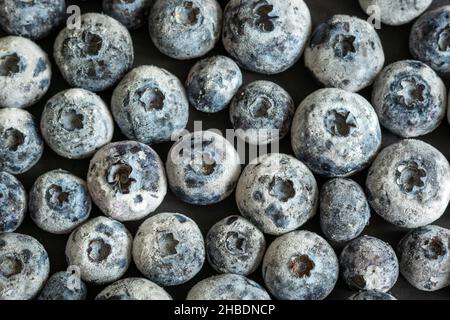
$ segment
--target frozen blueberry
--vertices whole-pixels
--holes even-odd
[[[260,264],[264,255],[266,244],[263,233],[247,220],[238,216],[229,216],[215,224],[209,231],[206,237],[206,250],[209,263],[218,273],[229,273],[243,275],[248,275],[254,272]]]
[[[86,184],[83,180],[66,171],[60,169],[48,172],[40,176],[34,184],[30,192],[29,205],[30,216],[39,228],[51,233],[58,234],[65,234],[70,232],[88,219],[91,209],[91,201]]]
[[[103,91],[113,86],[132,66],[134,59],[133,43],[130,35],[128,31],[121,23],[110,17],[102,14],[94,13],[88,13],[81,16],[81,28],[71,28],[67,27],[61,31],[56,39],[54,47],[54,58],[63,76],[72,87],[78,87],[93,91]]]
[[[222,25],[222,10],[219,4],[216,0],[156,0],[151,11],[149,21],[149,30],[151,38],[156,47],[164,54],[172,58],[181,60],[192,59],[200,57],[211,51],[219,39]]]
[[[269,81],[256,81],[244,86],[233,99],[230,108],[230,118],[234,128],[239,136],[250,144],[267,144],[272,142],[276,142],[285,137],[289,130],[295,110],[294,103],[288,92],[278,85]]]
[[[110,285],[103,290],[96,296],[95,300],[172,300],[172,297],[162,288],[156,284],[144,278],[127,278],[118,281]]]
[[[68,89],[57,94],[48,101],[43,110],[41,121],[41,130],[44,139],[53,151],[59,155],[71,159],[80,159],[92,156],[97,150],[111,141],[113,136],[114,129],[114,125],[112,117],[107,106],[100,97],[93,93],[83,89]]]
[[[398,261],[394,251],[388,243],[371,236],[364,236],[356,239],[349,243],[343,250],[339,260],[342,276],[345,282],[352,288],[360,290],[375,290],[383,292],[388,292],[394,285],[398,279],[399,269]]]
[[[156,210],[163,200],[167,191],[167,183],[163,165],[157,153],[147,145],[132,141],[123,141],[109,144],[98,151],[91,161],[89,168],[87,180],[89,191],[96,205],[107,215],[119,221],[139,220]]]
[[[170,188],[178,198],[188,203],[200,205],[207,205],[220,202],[231,194],[235,188],[241,171],[241,167],[239,155],[232,144],[220,135],[211,131],[199,131],[182,136],[180,140],[173,145],[169,153],[166,164],[167,174]]]
[[[6,171],[12,174],[21,174],[32,168],[40,159],[43,153],[44,144],[31,114],[24,110],[11,108],[0,109],[0,171]]]
[[[49,274],[50,264],[48,255],[45,249],[37,240],[30,236],[16,233],[0,233],[0,300],[29,300],[34,298],[42,288]]]
[[[259,157],[248,164],[239,180],[236,192],[236,199],[237,205],[242,215],[248,219],[264,232],[273,235],[280,235],[296,229],[300,227],[315,215],[318,201],[318,190],[315,178],[309,169],[302,163],[293,157],[285,154],[274,153]]]
[[[79,227],[72,232],[67,242],[65,251],[68,264],[79,268],[81,279],[89,283],[100,285],[113,282],[121,278],[125,273],[130,263],[131,257],[132,237],[124,225],[119,222],[109,218],[100,216],[90,220]]]
[[[0,26],[8,33],[34,39],[39,39],[46,36],[53,30],[63,22],[66,14],[66,5],[65,0],[41,0],[37,1],[27,0],[0,0]]]
[[[161,213],[147,219],[138,229],[133,245],[133,258],[137,267],[145,276],[159,285],[164,286],[172,286],[182,284],[193,278],[202,268],[205,258],[205,250],[203,237],[201,232],[196,223],[191,219],[182,214],[174,213]]]
[[[347,299],[349,300],[397,300],[395,297],[388,293],[371,290],[367,291],[361,291],[357,293],[354,294]]]
[[[430,225],[410,231],[401,241],[398,246],[400,265],[400,272],[408,281],[412,285],[420,290],[427,291],[437,291],[450,285],[450,230],[434,225]]]
[[[265,74],[274,74],[282,72],[291,67],[300,57],[311,31],[312,25],[310,12],[303,0],[273,0],[269,1],[253,0],[230,0],[225,8],[224,17],[223,43],[225,48],[232,57],[238,61],[240,65],[249,70]]]
[[[13,232],[20,226],[25,216],[27,208],[27,194],[21,182],[12,175],[4,171],[0,171],[0,233],[5,232]]]
[[[292,147],[297,158],[304,162],[314,173],[327,177],[347,177],[366,168],[376,155],[381,145],[381,131],[377,115],[369,102],[360,95],[342,90],[329,88],[316,91],[307,97],[299,106],[294,117],[291,132]]]
[[[270,292],[278,299],[283,300],[321,300],[328,296],[334,288],[338,278],[338,260],[336,255],[331,246],[322,238],[313,232],[305,231],[295,231],[277,238],[271,244],[268,249],[264,258],[262,270],[265,283]]]
[[[153,4],[154,0],[103,0],[103,11],[120,22],[129,29],[136,29],[144,25],[147,21],[150,10]]]
[[[123,134],[129,138],[149,145],[157,143],[171,141],[174,135],[179,131],[185,128],[188,121],[189,113],[189,105],[185,91],[182,84],[176,76],[161,68],[153,66],[142,66],[134,69],[124,77],[114,91],[111,104],[114,117]]]
[[[446,88],[443,82],[431,68],[419,61],[406,60],[393,63],[385,68],[380,74],[375,82],[372,97],[372,102],[382,125],[392,132],[402,137],[417,137],[431,132],[439,126],[446,113],[447,103],[447,95]]]
[[[215,113],[225,109],[242,84],[243,79],[241,70],[233,60],[225,56],[214,56],[199,61],[190,70],[186,83],[187,92],[190,103],[199,111],[210,113]]]
[[[82,280],[78,278],[76,274],[66,271],[62,271],[54,274],[48,279],[44,287],[37,298],[39,300],[86,300],[87,290],[85,283]]]
[[[305,63],[307,67],[322,84],[326,87],[333,87],[355,92],[367,87],[372,84],[378,74],[382,70],[385,60],[385,58],[380,38],[372,25],[364,20],[358,18],[345,15],[335,15],[327,21],[318,25],[314,32],[308,45],[305,50]]]
[[[0,38],[0,107],[7,108],[25,108],[30,106],[37,102],[45,95],[49,88],[52,74],[51,67],[47,54],[35,43],[25,38],[12,36]]]
[[[372,165],[368,173],[366,184],[369,202],[374,211],[391,223],[401,227],[410,228],[417,228],[431,223],[440,218],[445,211],[450,201],[450,166],[444,155],[427,143],[417,140],[407,139],[391,145],[382,150]]]
[[[205,279],[199,282],[192,287],[187,296],[186,300],[220,300],[224,301],[229,300],[270,300],[270,297],[266,290],[257,283],[243,276],[234,274],[222,274],[224,275],[213,276]]]

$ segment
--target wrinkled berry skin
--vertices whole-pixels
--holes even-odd
[[[95,13],[89,13],[81,15],[81,28],[66,28],[61,31],[56,39],[54,46],[54,57],[61,73],[70,86],[77,87],[96,92],[105,90],[113,86],[132,66],[134,59],[133,43],[130,35],[128,31],[124,26],[114,19],[106,15]]]
[[[371,290],[367,291],[361,291],[357,293],[354,294],[347,299],[349,300],[397,300],[394,296],[388,293]]]
[[[450,165],[442,153],[427,143],[418,140],[406,139],[382,149],[369,170],[366,182],[367,194],[369,202],[374,211],[390,223],[406,228],[415,228],[427,225],[439,219],[445,211],[450,201]]]
[[[172,298],[163,288],[152,282],[144,278],[126,278],[117,281],[107,287],[98,294],[95,299],[98,300],[172,300]]]
[[[158,143],[170,141],[173,139],[173,135],[185,128],[189,117],[189,105],[183,85],[178,78],[166,70],[153,66],[141,66],[134,69],[125,76],[113,92],[111,106],[114,117],[123,134],[129,138],[150,145]]]
[[[369,224],[370,214],[370,208],[363,190],[355,181],[347,179],[338,178],[329,181],[323,185],[320,194],[320,220],[321,228],[326,238],[332,242],[337,243],[343,243],[354,239],[360,235],[364,229]]]
[[[295,110],[294,102],[288,92],[278,85],[269,81],[254,81],[241,89],[233,99],[230,108],[230,118],[234,128],[242,139],[251,144],[258,145],[273,143],[278,141],[286,136],[289,130]]]
[[[230,216],[214,224],[205,238],[207,257],[210,264],[218,273],[229,273],[242,275],[246,276],[254,272],[260,264],[264,255],[266,244],[263,233],[247,220],[238,216]]]
[[[153,4],[154,0],[129,0],[125,1],[121,0],[103,0],[103,9],[104,13],[114,18],[120,22],[126,27],[131,30],[136,29],[143,26],[147,21],[150,10]]]
[[[309,95],[299,106],[294,117],[291,130],[291,142],[293,150],[298,159],[305,163],[314,173],[326,177],[348,177],[366,168],[376,155],[381,145],[381,131],[377,116],[370,103],[361,96],[357,94],[339,89],[328,88],[318,90]]]
[[[295,64],[300,57],[311,31],[312,25],[310,12],[303,0],[274,0],[270,1],[250,0],[245,1],[237,0],[230,0],[227,5],[224,14],[224,26],[222,39],[224,47],[228,52],[241,66],[251,71],[266,74],[275,74],[283,72]]]
[[[349,243],[343,250],[339,260],[342,277],[349,287],[360,290],[374,290],[384,292],[388,292],[395,284],[398,278],[399,272],[399,266],[397,258],[394,251],[391,246],[387,243],[374,237],[368,236],[364,236],[356,239]]]
[[[185,60],[197,58],[203,56],[214,48],[220,37],[222,22],[222,10],[219,4],[216,0],[157,0],[152,8],[149,19],[149,28],[150,36],[155,46],[164,54],[174,59]]]
[[[224,301],[229,300],[270,300],[270,296],[265,290],[265,289],[255,282],[241,275],[229,274],[222,274],[224,275],[213,276],[205,279],[199,282],[192,287],[187,296],[186,300],[220,300]]]
[[[377,33],[371,24],[361,19],[345,15],[335,15],[326,22],[319,24],[313,33],[309,44],[305,50],[305,63],[307,67],[320,82],[326,87],[333,87],[346,90],[347,91],[356,92],[371,85],[383,67],[385,58],[381,41]]]
[[[419,290],[428,291],[435,291],[450,286],[450,230],[434,225],[430,225],[410,231],[401,241],[398,246],[398,250],[400,263],[400,272],[408,281],[412,285]]]
[[[27,194],[21,182],[14,176],[4,171],[0,171],[0,233],[5,232],[13,232],[20,226],[24,219],[27,208]]]
[[[216,113],[226,108],[242,84],[243,79],[241,70],[233,60],[225,56],[214,56],[199,61],[190,70],[186,83],[186,88],[189,101],[197,110],[208,113]]]
[[[56,300],[63,301],[73,300],[71,301],[80,300],[86,300],[87,290],[85,283],[79,279],[78,279],[76,274],[73,274],[67,271],[62,271],[56,273],[49,277],[44,287],[37,298],[37,300]]]
[[[135,237],[133,245],[133,259],[138,269],[149,279],[159,285],[164,286],[172,286],[182,284],[193,278],[202,268],[205,258],[205,248],[202,234],[196,223],[191,219],[181,214],[175,213],[161,213],[147,219],[139,228]]]
[[[31,300],[38,294],[48,277],[50,268],[50,264],[48,255],[45,249],[37,240],[30,236],[16,233],[0,233],[0,300]]]
[[[277,299],[284,300],[321,300],[327,297],[334,288],[338,278],[338,260],[335,253],[332,248],[325,240],[315,233],[307,231],[295,231],[277,238],[270,244],[263,261],[263,265],[262,269],[264,281],[269,290]]]
[[[285,154],[274,153],[259,157],[251,162],[244,170],[239,180],[236,192],[236,202],[241,214],[253,223],[265,233],[273,235],[280,235],[297,229],[315,215],[318,202],[318,189],[316,181],[310,170],[302,163],[293,157]]]

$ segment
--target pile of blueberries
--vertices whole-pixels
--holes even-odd
[[[182,285],[199,273],[206,260],[219,275],[202,280],[192,287],[186,299],[244,300],[272,299],[317,300],[326,298],[334,289],[339,277],[355,291],[350,300],[396,300],[389,292],[401,274],[414,288],[431,292],[450,286],[450,230],[432,224],[443,215],[450,201],[450,163],[438,149],[416,138],[434,131],[443,122],[448,110],[447,90],[442,78],[450,78],[450,5],[427,11],[433,0],[399,1],[358,0],[368,15],[376,4],[383,24],[398,26],[414,21],[409,42],[413,60],[398,61],[386,67],[382,43],[372,23],[347,15],[335,15],[313,29],[310,12],[303,0],[230,0],[224,8],[215,0],[103,0],[103,13],[87,13],[67,19],[66,0],[38,1],[0,0],[0,26],[10,35],[0,38],[0,299],[83,300],[87,296],[86,284],[106,286],[95,299],[172,300],[163,287]],[[252,160],[241,172],[241,157],[232,143],[213,131],[186,132],[190,107],[212,115],[229,107],[231,125],[248,145],[269,145],[291,134],[292,155],[272,152]],[[185,84],[167,70],[156,66],[144,65],[134,68],[134,46],[129,31],[148,23],[151,40],[161,53],[173,59],[188,60],[203,57],[221,40],[229,56],[211,56],[199,60],[190,71]],[[204,238],[196,222],[184,214],[167,212],[155,214],[168,190],[185,203],[201,206],[217,204],[234,193],[240,214],[229,216],[213,225]],[[309,94],[296,109],[289,93],[274,82],[258,80],[244,85],[241,68],[266,75],[278,74],[292,67],[303,56],[305,65],[324,88]],[[28,193],[15,175],[21,175],[37,164],[43,154],[44,143],[60,157],[77,160],[90,159],[86,181],[65,170],[54,170],[39,176]],[[69,270],[50,275],[50,261],[45,247],[31,236],[15,232],[27,215],[45,232],[68,236],[65,253]],[[57,93],[46,102],[39,125],[26,109],[43,98],[52,83],[51,63],[46,53],[34,42],[59,29],[52,57],[70,89]],[[361,236],[370,219],[371,209],[391,224],[409,230],[394,251],[389,244],[373,236]],[[318,212],[323,236],[300,228]],[[174,141],[164,164],[151,145]],[[382,127],[404,139],[382,149]],[[368,168],[365,190],[349,177]],[[143,277],[122,278],[133,261]],[[134,238],[123,222],[143,220]],[[130,140],[112,142],[115,125]],[[265,287],[246,277],[260,269]],[[113,88],[110,107],[97,93]],[[371,102],[356,93],[373,85]],[[105,215],[89,218],[93,204]],[[275,239],[266,247],[265,234]],[[319,188],[318,177],[329,179]],[[261,131],[279,133],[259,135]]]

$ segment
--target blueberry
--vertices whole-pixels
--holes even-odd
[[[144,278],[126,278],[115,282],[107,287],[98,294],[95,299],[98,300],[172,300],[171,296],[162,288],[156,284]]]
[[[410,228],[415,228],[427,225],[440,218],[445,211],[450,201],[450,166],[445,156],[429,144],[418,140],[407,139],[391,145],[382,150],[370,168],[367,178],[366,184],[369,202],[375,212],[391,223],[401,227]]]
[[[78,279],[76,274],[73,274],[67,271],[62,271],[54,274],[48,279],[44,287],[37,298],[39,300],[86,300],[87,290],[85,283],[79,279]]]
[[[129,138],[149,145],[157,143],[171,141],[174,135],[179,131],[184,129],[188,121],[189,113],[189,105],[185,91],[182,84],[177,77],[165,70],[154,66],[142,66],[134,69],[124,77],[114,91],[111,104],[114,117],[123,134]]]
[[[294,117],[291,132],[292,147],[297,158],[304,162],[314,173],[327,177],[347,177],[366,168],[376,155],[381,145],[381,131],[377,116],[370,103],[360,95],[342,90],[329,88],[316,91],[307,97],[299,106]]]
[[[172,286],[182,284],[193,278],[202,268],[205,258],[205,250],[203,237],[200,230],[195,222],[189,218],[183,215],[175,213],[161,213],[147,219],[138,229],[133,245],[133,259],[138,269],[149,279],[159,285],[164,286]],[[180,221],[179,217],[185,218]]]
[[[27,208],[27,194],[21,182],[12,175],[4,171],[0,171],[0,233],[5,232],[13,232],[20,226],[25,216]]]
[[[108,15],[116,19],[129,29],[136,29],[144,25],[147,21],[150,10],[153,4],[154,0],[103,0],[103,11]]]
[[[245,1],[237,0],[230,0],[227,5],[224,14],[224,27],[222,40],[225,48],[232,57],[237,60],[240,65],[249,70],[265,74],[275,74],[285,71],[297,62],[301,55],[311,31],[312,25],[310,12],[303,0],[249,0]]]
[[[367,291],[361,291],[357,293],[354,294],[347,299],[349,300],[397,300],[395,297],[388,293],[371,290]]]
[[[264,258],[262,270],[265,283],[270,292],[278,299],[283,300],[321,300],[327,297],[334,288],[338,278],[338,260],[335,253],[330,245],[322,238],[313,232],[305,231],[295,231],[284,235],[274,240],[269,247]]]

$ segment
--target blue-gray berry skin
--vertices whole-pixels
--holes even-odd
[[[350,300],[386,300],[384,301],[393,300],[397,300],[394,296],[388,293],[371,290],[367,291],[361,291],[352,295],[347,299]]]
[[[144,25],[147,21],[150,10],[153,4],[154,0],[103,0],[103,11],[108,15],[114,18],[120,22],[130,30],[139,28]]]
[[[81,28],[73,28],[67,27],[60,32],[56,39],[54,46],[54,57],[61,73],[70,86],[77,87],[96,92],[105,90],[117,83],[132,66],[134,59],[134,53],[132,39],[127,29],[120,23],[116,20],[106,15],[95,13],[86,13],[81,16]]]
[[[142,274],[155,283],[162,286],[172,286],[182,284],[193,278],[201,269],[205,260],[205,251],[204,240],[201,232],[196,223],[191,219],[184,215],[177,213],[160,213],[145,220],[139,228],[135,237],[133,245],[133,258],[136,265]]]
[[[219,273],[229,273],[242,275],[246,276],[252,273],[257,269],[261,262],[266,248],[266,243],[263,233],[247,220],[239,216],[229,216],[215,224],[209,231],[205,239],[207,256],[210,265]]]
[[[182,60],[192,59],[200,57],[212,50],[219,39],[222,25],[222,10],[219,3],[215,0],[157,0],[152,8],[149,19],[149,28],[150,36],[155,46],[164,54],[172,58]]]
[[[45,249],[37,240],[30,236],[16,233],[0,233],[0,300],[31,300],[38,294],[48,277],[50,268],[50,264],[48,255]]]
[[[20,226],[25,216],[27,208],[27,194],[21,182],[14,176],[4,171],[0,171],[0,233],[5,232],[13,232]]]
[[[197,110],[208,113],[216,113],[226,108],[242,84],[243,79],[241,70],[233,60],[225,56],[214,56],[199,61],[190,70],[186,83],[186,88],[189,101]]]
[[[141,66],[134,69],[125,76],[113,92],[111,106],[114,117],[123,134],[129,138],[150,145],[163,142],[171,141],[174,136],[178,137],[177,133],[185,128],[189,117],[189,105],[185,90],[178,78],[166,70],[155,66]]]
[[[274,297],[281,300],[321,300],[327,297],[334,288],[338,278],[338,260],[335,253],[332,248],[325,240],[315,233],[307,231],[295,231],[277,238],[270,244],[263,261],[262,271],[265,284]]]
[[[254,81],[241,89],[233,99],[230,106],[230,118],[234,128],[239,136],[244,140],[251,144],[261,145],[276,142],[285,137],[289,130],[295,109],[294,102],[288,92],[278,85],[269,81]]]
[[[293,150],[298,159],[305,163],[314,173],[327,177],[348,177],[366,168],[372,161],[378,152],[381,145],[381,131],[377,116],[373,108],[367,100],[357,94],[339,89],[328,88],[318,90],[307,97],[299,106],[294,117],[291,130],[291,142]]]
[[[0,170],[8,172],[12,174],[21,174],[32,168],[40,159],[43,153],[44,144],[38,129],[31,114],[24,110],[13,108],[0,109]]]
[[[44,0],[34,1],[0,0],[0,25],[7,33],[34,39],[39,39],[46,36],[58,26],[62,23],[66,15],[66,5],[65,0]]]
[[[77,275],[67,271],[62,271],[56,273],[49,277],[44,287],[37,298],[37,300],[60,300],[58,301],[67,300],[86,300],[87,290],[85,283],[82,280],[77,278]]]
[[[285,71],[297,62],[301,55],[311,31],[312,25],[310,12],[303,0],[274,0],[270,1],[250,0],[245,1],[237,0],[230,0],[227,5],[224,12],[224,23],[222,40],[225,48],[232,57],[243,67],[249,70],[265,74],[275,74]]]
[[[381,240],[371,236],[364,236],[356,239],[349,243],[343,250],[339,260],[342,277],[349,287],[359,290],[375,290],[383,292],[388,292],[395,284],[398,278],[399,272],[399,266],[397,257],[391,246],[387,243]]]
[[[434,225],[429,225],[411,231],[402,239],[397,248],[400,262],[400,272],[408,281],[411,285],[420,290],[427,291],[434,291],[442,289],[450,285],[450,230]]]
[[[107,287],[98,294],[95,299],[98,300],[172,300],[172,297],[161,287],[147,279],[143,278],[126,278],[117,281]]]

